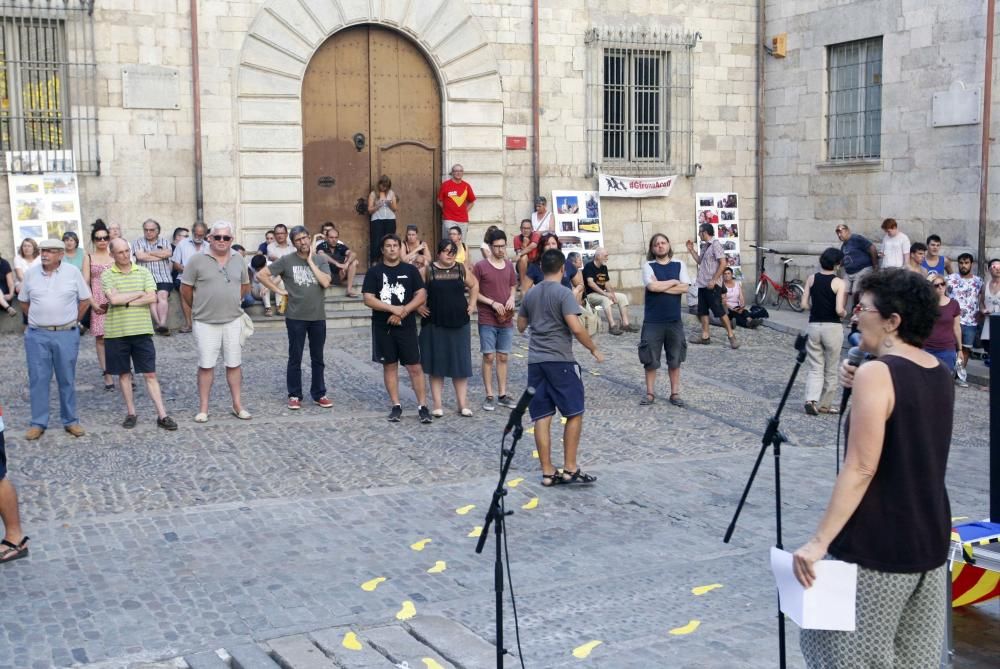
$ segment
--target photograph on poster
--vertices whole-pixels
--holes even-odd
[[[576,221],[572,219],[566,219],[561,221],[561,232],[577,232]]]
[[[741,266],[741,258],[739,253],[726,253],[728,266]]]
[[[25,195],[36,194],[40,192],[40,188],[38,182],[30,182],[19,184],[14,188],[17,195]]]
[[[36,221],[41,218],[42,208],[42,199],[22,199],[17,202],[16,212],[17,210],[17,221]]]
[[[75,202],[71,200],[53,200],[51,203],[51,209],[53,213],[71,213],[75,212]]]
[[[736,194],[726,194],[719,197],[719,198],[716,202],[716,206],[719,208],[737,208],[737,198]]]
[[[714,198],[711,196],[704,196],[699,198],[698,203],[698,207],[714,207]]]
[[[720,210],[720,217],[722,221],[730,221],[735,219],[736,213],[734,210]]]
[[[556,198],[557,212],[561,214],[577,214],[579,211],[579,201],[577,195],[572,195],[570,196],[562,196]]]
[[[580,237],[576,236],[568,236],[560,235],[559,240],[563,247],[564,251],[568,248],[569,250],[573,250],[576,248],[581,248],[583,243]]]
[[[598,248],[600,247],[600,242],[597,240],[589,240],[584,242],[584,247],[586,251],[594,252]]]
[[[738,225],[734,223],[732,224],[726,224],[724,223],[717,226],[717,236],[721,239],[738,238]]]
[[[46,194],[63,195],[68,195],[75,194],[76,190],[76,186],[75,177],[71,176],[46,176],[44,179],[44,187]]]
[[[579,232],[600,233],[601,231],[600,221],[592,218],[580,219],[578,226]]]
[[[698,212],[698,223],[718,223],[719,219],[718,212],[714,209],[705,209]]]
[[[19,239],[18,240],[18,244],[25,238],[30,237],[37,241],[45,239],[43,232],[43,226],[39,225],[28,225],[26,226],[20,226],[18,232]]]
[[[737,250],[737,243],[731,240],[723,241],[723,251],[733,251]]]
[[[594,219],[598,217],[598,202],[596,194],[591,193],[588,197],[585,204],[586,216],[589,219]]]

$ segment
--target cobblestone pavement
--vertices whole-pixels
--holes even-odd
[[[474,418],[451,414],[427,427],[418,424],[412,392],[404,391],[404,422],[389,425],[380,368],[371,362],[368,329],[332,332],[327,344],[328,383],[335,408],[328,412],[307,403],[299,413],[284,409],[285,336],[280,332],[256,334],[245,349],[244,405],[256,416],[245,423],[229,415],[224,383],[217,377],[209,424],[196,426],[195,356],[189,335],[158,339],[160,377],[169,409],[182,425],[174,434],[156,430],[151,402],[139,392],[140,426],[131,432],[118,427],[124,413],[119,394],[103,391],[91,338],[85,338],[77,375],[86,438],[73,439],[54,424],[39,442],[23,442],[29,412],[21,340],[13,335],[0,337],[8,454],[32,547],[31,558],[1,569],[0,667],[27,668],[172,657],[337,626],[386,625],[410,601],[418,613],[455,619],[487,639],[493,639],[492,557],[471,550],[496,479],[499,436],[508,411],[482,412],[482,380],[471,382]],[[744,347],[692,346],[683,371],[685,410],[659,400],[653,407],[638,407],[643,390],[635,335],[599,337],[608,359],[600,366],[579,350],[589,397],[580,462],[601,479],[592,487],[541,488],[530,435],[519,446],[510,478],[523,479],[508,495],[509,548],[525,661],[531,667],[770,667],[776,665],[775,598],[766,558],[774,538],[772,458],[766,459],[731,544],[720,541],[757,453],[761,432],[795,362],[791,336],[763,329],[740,332]],[[802,410],[803,368],[781,424],[791,443],[782,450],[784,543],[792,550],[807,538],[827,500],[834,475],[835,417],[807,417]],[[949,479],[954,515],[978,518],[986,515],[988,482],[988,393],[959,388]],[[956,615],[959,630],[985,648],[958,645],[963,666],[990,666],[984,658],[1000,651],[996,604]],[[515,394],[525,387],[527,339],[516,337],[510,387]],[[801,666],[794,623],[789,623],[789,666]],[[583,661],[571,651],[592,641],[601,641]],[[515,649],[512,614],[507,605],[507,646]],[[714,584],[723,586],[696,597],[691,588]]]

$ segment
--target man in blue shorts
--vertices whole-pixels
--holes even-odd
[[[542,472],[542,485],[547,487],[565,483],[593,483],[597,478],[582,472],[577,462],[577,453],[581,434],[584,409],[584,390],[580,367],[573,356],[571,339],[575,337],[593,356],[597,362],[603,362],[603,356],[591,339],[579,318],[581,310],[571,290],[560,284],[566,259],[559,249],[549,249],[542,254],[540,261],[544,279],[525,295],[518,313],[517,329],[522,333],[531,325],[528,361],[528,385],[535,388],[535,395],[529,407],[530,419],[535,423],[534,435]],[[564,431],[564,467],[562,473],[553,466],[551,456],[551,422],[557,408],[566,420]]]
[[[0,544],[0,565],[9,562],[28,556],[28,546],[29,538],[23,535],[19,515],[16,491],[13,485],[6,477],[7,470],[6,461],[2,407],[0,407],[0,520],[3,524],[4,530],[3,540]]]

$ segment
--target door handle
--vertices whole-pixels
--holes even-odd
[[[354,145],[357,151],[360,152],[364,149],[366,142],[366,138],[364,134],[360,132],[353,134],[353,138]]]

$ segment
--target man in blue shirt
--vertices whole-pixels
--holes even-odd
[[[860,234],[852,234],[847,224],[839,224],[836,229],[836,233],[842,244],[841,249],[844,254],[843,266],[849,295],[853,296],[853,303],[857,303],[860,296],[860,283],[863,278],[872,272],[874,268],[878,266],[878,252],[875,244]]]
[[[640,359],[645,369],[646,395],[639,405],[648,406],[655,402],[655,389],[656,371],[660,366],[661,351],[666,353],[671,392],[669,400],[674,406],[683,407],[684,403],[680,396],[680,365],[685,360],[687,346],[681,314],[681,296],[687,293],[690,281],[684,262],[674,260],[670,240],[664,235],[656,232],[650,240],[647,259],[642,268],[643,282],[645,286],[644,320],[641,331],[639,349]]]

